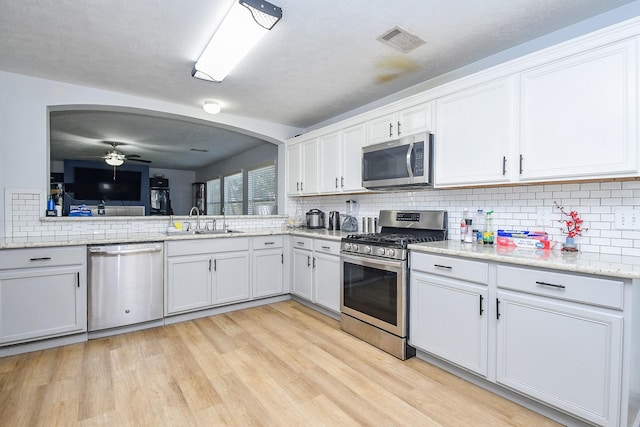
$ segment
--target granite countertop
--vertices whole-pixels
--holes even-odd
[[[465,243],[451,240],[446,241],[415,244],[409,245],[409,249],[416,252],[430,253],[521,265],[525,266],[545,268],[628,279],[640,279],[640,257],[581,252],[575,253],[564,253],[559,250],[547,250],[523,248],[515,248],[496,245],[481,245]]]
[[[63,238],[57,238],[53,236],[48,236],[29,238],[4,239],[0,244],[0,249],[11,249],[62,246],[91,245],[148,242],[224,238],[233,238],[275,235],[298,235],[313,238],[320,238],[338,241],[347,233],[339,231],[332,231],[325,229],[312,229],[296,228],[284,230],[280,228],[274,229],[261,229],[222,234],[206,234],[158,233],[154,232],[146,233],[119,233],[107,234],[103,233],[91,234],[79,234]]]

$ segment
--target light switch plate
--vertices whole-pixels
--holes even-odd
[[[619,209],[615,211],[614,229],[621,230],[640,230],[640,211],[632,209]]]

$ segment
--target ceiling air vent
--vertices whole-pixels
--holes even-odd
[[[425,41],[413,34],[397,26],[377,38],[380,41],[404,53],[407,53],[425,43]]]

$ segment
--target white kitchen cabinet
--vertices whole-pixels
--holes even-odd
[[[360,124],[318,138],[318,149],[319,191],[326,194],[344,192],[364,191],[362,184],[362,148],[366,142],[366,129],[364,124]]]
[[[638,70],[637,66],[638,44],[636,39],[628,39],[582,52],[529,70],[521,74],[521,131],[520,140],[521,168],[520,179],[524,181],[536,181],[563,178],[604,177],[634,174],[638,172]]]
[[[488,372],[488,329],[489,321],[487,275],[487,263],[462,260],[445,257],[416,253],[411,255],[413,268],[411,276],[410,293],[410,345],[486,377]]]
[[[20,249],[2,251],[2,258],[0,262],[0,345],[12,344],[78,333],[87,331],[86,247],[63,247],[56,248]]]
[[[367,145],[375,144],[393,140],[403,136],[406,136],[430,130],[431,103],[425,103],[406,108],[372,119],[367,122]]]
[[[212,262],[210,254],[201,254],[197,255],[192,255],[172,257],[168,257],[166,263],[167,278],[166,297],[166,314],[170,314],[202,308],[209,307],[212,303],[212,287],[211,264]]]
[[[177,241],[166,242],[165,314],[168,315],[247,300],[251,298],[251,259],[249,251],[249,239],[233,237]]]
[[[340,267],[340,242],[318,239],[314,239],[313,285],[313,302],[337,313],[341,312],[340,311],[341,276]]]
[[[295,295],[311,301],[313,297],[312,287],[313,275],[313,239],[296,236],[292,236],[291,242],[292,246],[292,275],[291,292]]]
[[[252,262],[253,266],[252,285],[252,298],[259,298],[277,295],[284,293],[284,261],[283,236],[269,236],[267,237],[258,237],[254,238],[253,243]]]
[[[239,252],[217,253],[213,255],[213,303],[216,305],[249,300],[250,296],[250,257],[248,251]]]
[[[317,164],[318,160],[318,145],[316,137],[306,140],[298,141],[288,144],[286,153],[287,157],[286,161],[287,169],[287,195],[302,195],[313,194],[318,191],[318,181],[317,174],[318,168]]]
[[[499,266],[497,270],[498,291],[497,296],[497,382],[599,425],[617,427],[620,413],[620,396],[622,376],[622,345],[623,317],[621,311],[598,306],[602,305],[622,308],[623,282],[617,281],[521,268]]]
[[[435,109],[435,185],[442,186],[468,185],[485,183],[505,183],[510,181],[517,167],[512,154],[512,146],[517,134],[516,119],[515,76],[486,83],[478,84],[437,99]]]

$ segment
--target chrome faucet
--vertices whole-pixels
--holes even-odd
[[[226,210],[224,206],[222,207],[223,221],[223,231],[226,232],[228,227],[227,223],[226,222]]]
[[[195,209],[197,217],[196,224],[196,230],[199,230],[200,228],[200,211],[198,207],[194,206],[190,209],[189,218],[191,218],[193,214],[194,209]]]

